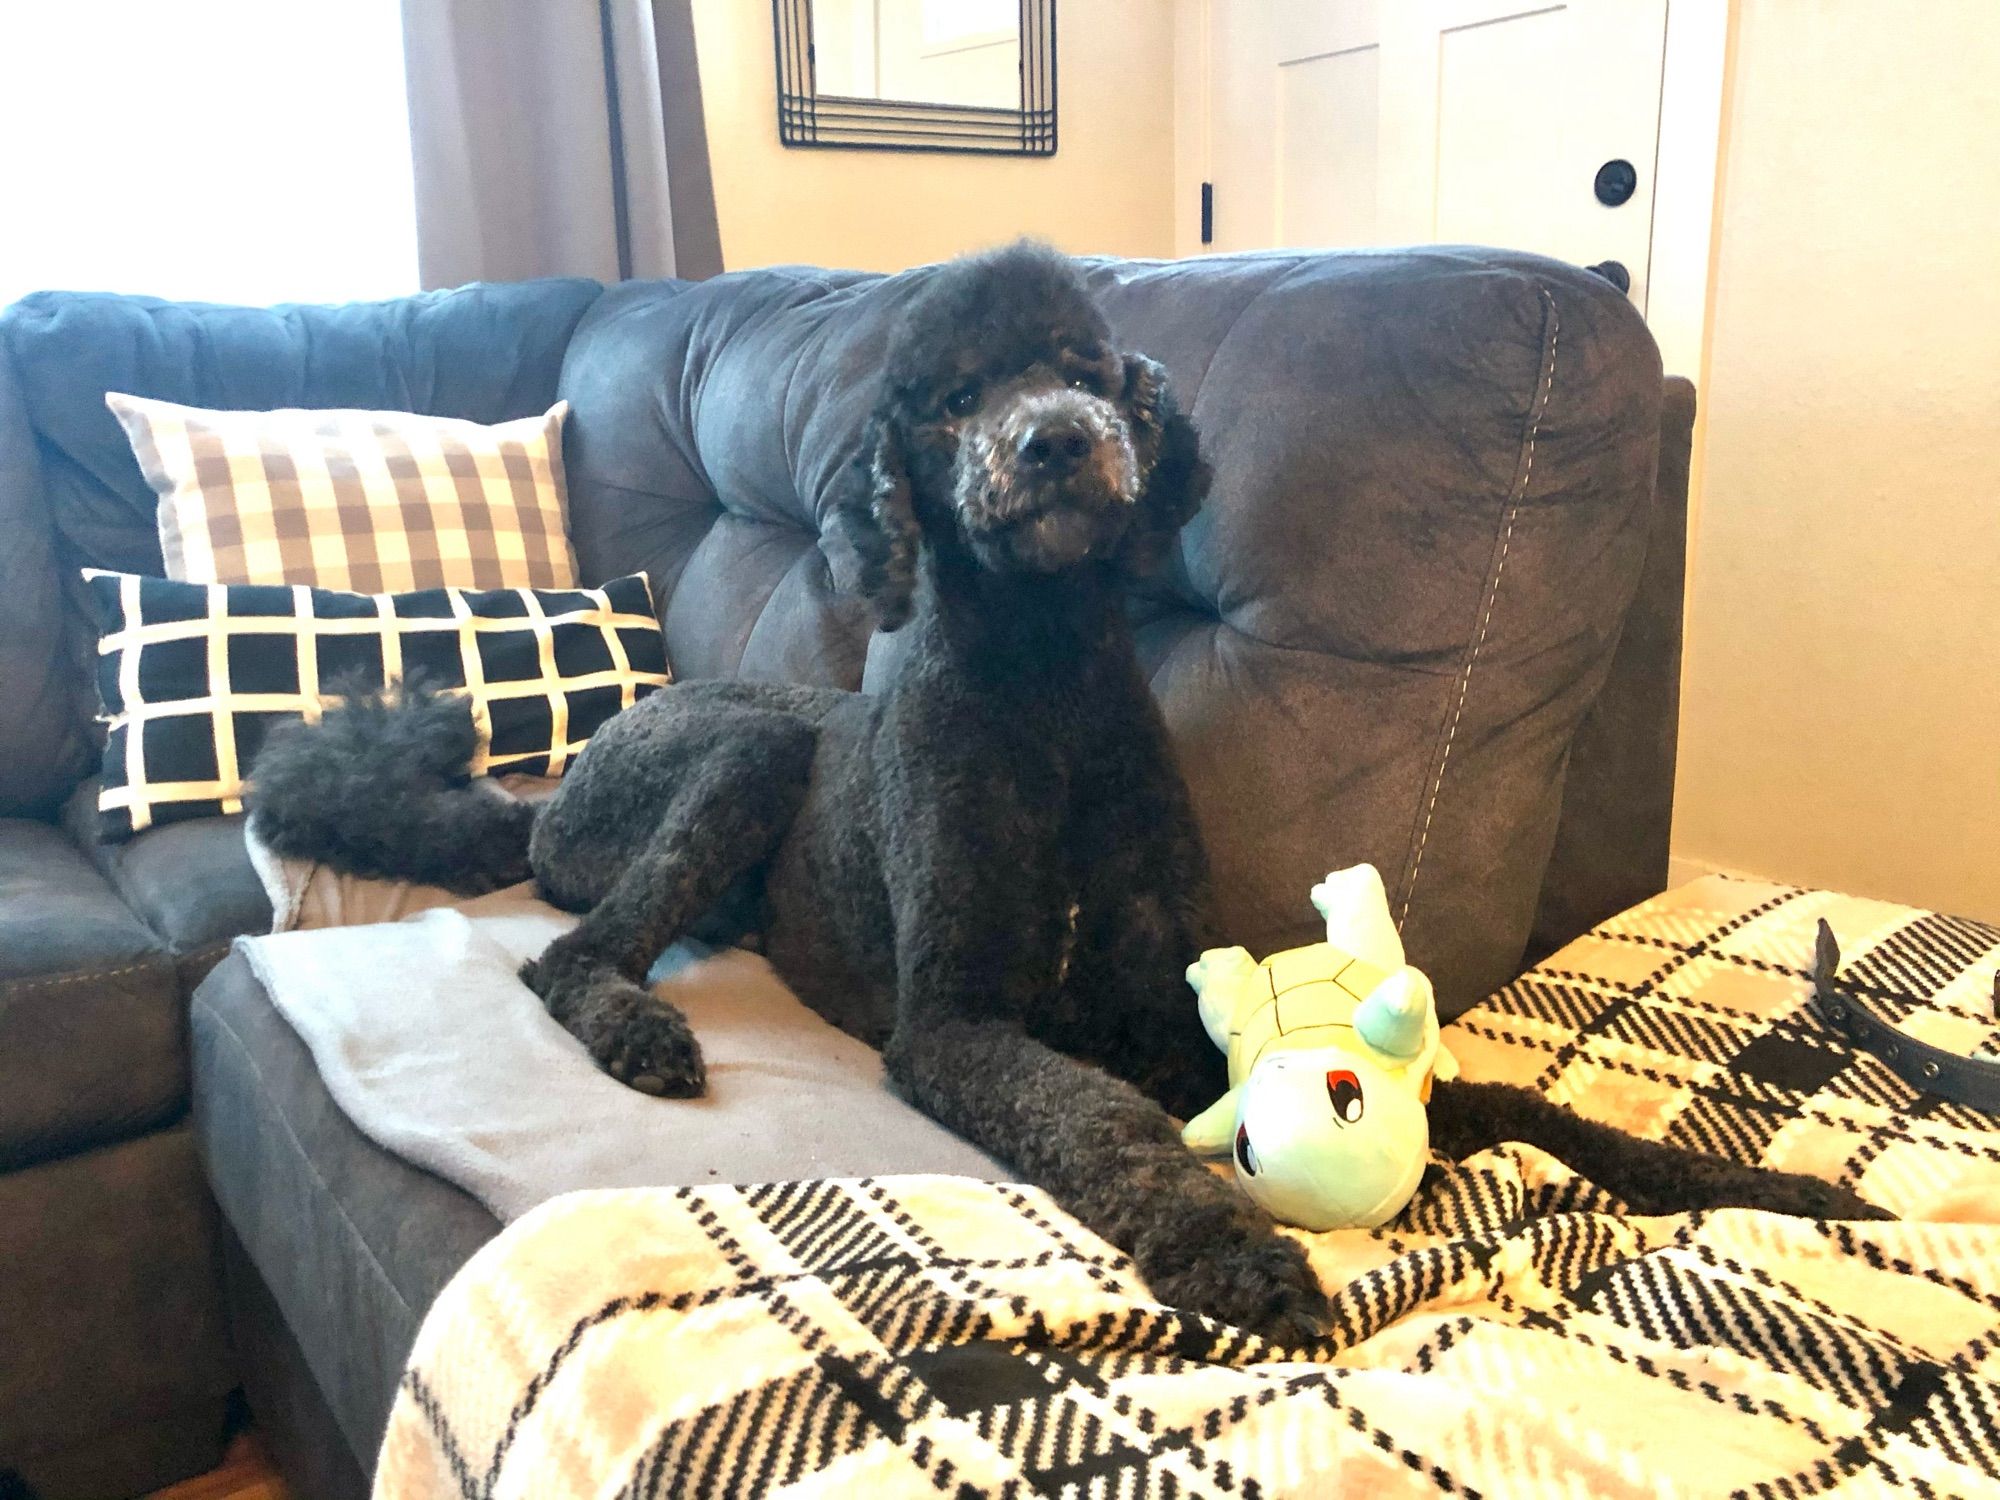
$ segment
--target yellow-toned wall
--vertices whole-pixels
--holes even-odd
[[[2000,9],[1989,1],[1742,0],[1722,183],[1706,413],[1706,457],[1693,569],[1675,849],[1684,859],[2000,919]]]
[[[786,149],[777,140],[771,8],[758,0],[694,0],[693,11],[723,261],[729,270],[789,262],[879,270],[900,269],[1027,233],[1072,252],[1164,257],[1173,249],[1171,202],[1174,175],[1173,22],[1168,0],[1070,0],[1058,7],[1059,152],[1043,159]]]

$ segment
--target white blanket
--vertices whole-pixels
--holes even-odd
[[[1004,1177],[997,1164],[897,1099],[886,1087],[879,1055],[809,1011],[755,954],[679,947],[654,972],[657,990],[684,1010],[704,1047],[709,1087],[700,1100],[660,1100],[633,1092],[603,1074],[517,977],[516,969],[574,921],[519,887],[452,908],[425,909],[403,920],[239,939],[239,945],[277,1007],[305,1041],[332,1096],[361,1131],[385,1149],[466,1189],[506,1221],[569,1189],[721,1183],[916,1172]]]

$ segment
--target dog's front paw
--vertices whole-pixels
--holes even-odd
[[[523,966],[522,978],[541,995],[551,1015],[571,1033],[605,1072],[643,1094],[678,1098],[699,1096],[705,1089],[705,1068],[699,1044],[682,1013],[637,984],[604,969],[572,975],[555,973],[532,962]]]
[[[1320,1341],[1332,1327],[1329,1302],[1303,1250],[1293,1241],[1266,1229],[1237,1235],[1204,1247],[1184,1247],[1194,1253],[1176,1257],[1177,1266],[1146,1278],[1156,1298],[1171,1305],[1210,1316],[1259,1335],[1280,1346],[1296,1347]]]
[[[635,996],[628,1011],[598,1041],[586,1043],[593,1057],[610,1075],[639,1092],[659,1096],[681,1098],[700,1096],[705,1090],[705,1066],[699,1043],[679,1011],[634,985]]]

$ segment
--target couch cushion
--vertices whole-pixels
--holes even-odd
[[[1005,1178],[1005,1170],[915,1111],[884,1084],[878,1058],[813,1014],[747,955],[724,955],[670,980],[705,1048],[711,1086],[702,1101],[644,1101],[645,1122],[634,1113],[630,1091],[563,1078],[545,1091],[576,1105],[557,1124],[541,1119],[548,1106],[465,1105],[494,1083],[484,1062],[437,1095],[459,1101],[454,1115],[403,1087],[412,1048],[385,1047],[381,1030],[340,1032],[340,999],[297,989],[305,969],[337,976],[355,967],[339,957],[364,930],[274,938],[262,948],[261,964],[285,983],[291,1005],[334,1020],[307,1028],[323,1056],[338,1048],[336,1079],[360,1116],[455,1164],[507,1213],[573,1187],[703,1184],[901,1171],[940,1171]],[[417,1322],[446,1277],[498,1224],[465,1193],[371,1144],[334,1102],[304,1043],[270,1001],[244,952],[232,953],[197,991],[193,1004],[196,1117],[220,1203],[288,1319],[358,1452],[372,1453]],[[540,1075],[506,1061],[536,1047],[521,1038],[519,1015],[495,1021],[491,1060],[511,1070],[514,1099]],[[497,1005],[476,958],[450,970],[467,995]],[[478,1023],[446,1017],[438,1029],[463,1039]],[[548,928],[513,902],[519,931]],[[429,1015],[443,1002],[435,984],[416,1008]],[[412,945],[436,946],[426,933],[404,923]],[[562,1063],[588,1067],[561,1036]],[[492,919],[484,934],[519,952]],[[380,1055],[403,1059],[397,1067],[378,1067]],[[612,1117],[634,1115],[622,1131]]]
[[[147,1492],[210,1467],[220,1458],[227,1395],[235,1383],[224,1324],[213,1208],[203,1183],[191,1131],[183,1125],[0,1176],[0,1485],[0,1494],[17,1495],[3,1477],[12,1469],[44,1500],[89,1500]]]
[[[567,535],[560,432],[567,408],[559,402],[542,415],[492,425],[403,412],[336,410],[217,411],[111,392],[105,400],[125,428],[146,479],[159,497],[159,532],[167,577],[192,583],[293,584],[371,594],[441,588],[572,588],[576,581]]]
[[[41,614],[16,613],[16,593],[0,594],[0,687],[11,708],[35,715],[33,753],[21,771],[0,771],[0,810],[53,806],[86,771],[84,747],[93,742],[89,616],[82,607],[76,570],[88,565],[157,576],[163,573],[154,495],[103,396],[113,390],[216,409],[341,408],[406,411],[492,423],[544,413],[552,403],[563,351],[580,314],[600,293],[596,281],[564,279],[468,287],[375,303],[257,308],[202,305],[111,294],[43,292],[26,297],[0,315],[0,519],[24,549],[22,571]],[[56,573],[67,591],[60,671],[47,613],[50,543]],[[0,549],[0,583],[14,579],[14,559]],[[15,646],[16,618],[42,622]],[[11,516],[18,511],[32,523],[17,532]]]
[[[100,778],[101,836],[115,840],[166,822],[241,812],[265,739],[286,724],[319,717],[328,691],[371,689],[406,676],[470,698],[480,730],[468,773],[558,775],[604,721],[671,680],[648,582],[642,573],[614,579],[597,589],[441,588],[373,595],[298,586],[201,584],[89,569],[85,576],[102,625],[96,680],[108,727]]]
[[[1570,740],[1604,677],[1643,561],[1660,428],[1659,355],[1635,310],[1603,279],[1536,256],[1444,247],[1381,253],[1216,257],[1171,263],[1101,262],[1088,269],[1120,341],[1164,360],[1201,429],[1216,483],[1166,575],[1135,591],[1142,652],[1186,770],[1213,862],[1222,935],[1259,951],[1312,940],[1316,920],[1306,892],[1327,870],[1367,859],[1383,870],[1412,960],[1430,971],[1447,1012],[1464,1007],[1512,975],[1525,947],[1556,825]],[[586,577],[643,565],[654,578],[671,655],[681,675],[777,678],[850,687],[881,682],[896,638],[870,649],[867,611],[835,585],[843,545],[832,526],[836,483],[856,450],[889,327],[932,269],[886,277],[785,268],[723,277],[690,288],[632,283],[609,290],[581,320],[565,360],[572,532]]]
[[[187,1078],[181,1003],[172,960],[155,935],[126,907],[99,871],[52,824],[0,819],[0,1171],[136,1134],[175,1116],[185,1102]]]
[[[242,816],[200,818],[152,829],[124,842],[106,843],[98,838],[97,782],[94,778],[80,785],[64,808],[64,828],[127,905],[145,921],[172,956],[185,993],[190,993],[237,936],[271,930],[272,905],[245,849]]]
[[[371,1465],[403,1363],[424,1311],[453,1272],[500,1227],[470,1195],[381,1151],[358,1132],[328,1094],[302,1041],[270,1004],[241,954],[225,957],[195,993],[191,1017],[196,1129],[215,1198],[282,1310],[353,1450]]]
[[[599,293],[596,282],[555,279],[502,286],[476,286],[377,303],[259,308],[216,306],[110,294],[35,293],[0,317],[0,339],[11,352],[44,459],[44,490],[68,563],[163,575],[154,495],[103,396],[116,391],[214,409],[339,408],[405,411],[492,423],[546,412],[565,344],[580,314]]]

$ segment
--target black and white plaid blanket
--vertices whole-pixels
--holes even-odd
[[[1640,1219],[1538,1153],[1509,1146],[1437,1174],[1387,1229],[1301,1237],[1336,1300],[1337,1333],[1309,1358],[1281,1357],[1246,1333],[1153,1304],[1127,1262],[1031,1189],[936,1177],[578,1194],[544,1205],[486,1247],[439,1298],[413,1351],[376,1476],[378,1497],[888,1495],[1270,1496],[1348,1493],[1967,1496],[2000,1492],[2000,1120],[1939,1107],[1837,1044],[1804,1009],[1813,922],[1828,915],[1864,981],[1905,996],[1909,1027],[1993,1051],[1991,995],[2000,931],[1846,897],[1704,881],[1618,917],[1458,1022],[1450,1042],[1474,1077],[1519,1077],[1579,1109],[1644,1133],[1838,1177],[1905,1216],[1904,1223],[1815,1223],[1741,1211]]]

